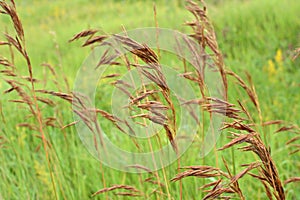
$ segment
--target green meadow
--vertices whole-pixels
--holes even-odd
[[[200,187],[217,179],[213,177],[206,179],[188,177],[176,182],[169,181],[178,173],[176,161],[153,174],[145,173],[138,174],[122,172],[104,165],[91,155],[82,142],[74,126],[62,128],[74,121],[71,105],[58,98],[48,97],[57,103],[53,106],[40,105],[42,117],[54,126],[44,127],[46,140],[49,147],[45,152],[44,143],[39,130],[33,130],[24,124],[35,123],[26,105],[12,101],[20,98],[16,92],[3,93],[12,87],[5,80],[10,78],[1,73],[0,78],[0,199],[145,199],[201,199],[206,195]],[[300,124],[300,58],[293,60],[295,49],[300,47],[300,0],[280,0],[207,0],[208,16],[214,27],[220,50],[223,55],[226,68],[231,70],[245,80],[250,73],[259,100],[263,121],[282,120],[289,126],[296,126]],[[114,34],[137,28],[155,27],[157,22],[160,27],[179,31],[188,34],[193,31],[183,23],[193,20],[193,15],[186,10],[184,1],[176,0],[141,0],[137,1],[131,0],[93,0],[89,1],[81,0],[50,1],[46,0],[16,0],[17,11],[24,28],[27,52],[31,60],[34,77],[42,81],[37,83],[36,89],[44,89],[66,93],[71,92],[78,70],[91,52],[91,47],[81,48],[83,41],[67,42],[77,33],[86,29],[98,29],[103,34]],[[282,182],[292,177],[300,177],[300,152],[290,154],[299,147],[299,140],[287,145],[289,140],[298,135],[292,131],[275,133],[282,125],[276,124],[260,128],[263,142],[270,150]],[[196,140],[180,158],[181,166],[192,166],[208,165],[218,167],[226,171],[222,158],[225,158],[233,174],[237,174],[245,168],[240,165],[260,160],[253,152],[242,152],[235,146],[223,151],[216,150],[231,141],[226,129],[221,134],[214,149],[204,158],[199,157],[199,144]],[[239,180],[239,185],[246,199],[268,199],[262,183],[248,174]],[[250,114],[257,112],[251,103],[245,92],[241,91],[234,78],[229,78],[228,101],[235,103],[239,100],[249,106]],[[131,185],[141,192],[140,196],[124,196],[114,191],[93,195],[96,192],[114,185]],[[15,30],[8,15],[0,14],[0,41],[5,41],[5,33],[15,36]],[[283,184],[287,199],[296,200],[300,195],[300,181],[287,184]],[[111,101],[111,87],[96,88],[101,92],[99,107],[109,108]],[[19,74],[28,76],[26,63],[18,52],[14,51],[13,60]],[[11,52],[7,46],[0,45],[0,56],[11,59]],[[166,56],[165,64],[173,65],[175,61],[173,56]],[[56,75],[52,74],[43,64],[48,63],[55,69]],[[123,143],[125,149],[132,149],[134,144],[129,141]],[[110,129],[112,125],[103,119],[103,129]],[[156,21],[153,12],[154,4],[156,8]],[[162,184],[154,183],[148,180],[157,181]],[[253,114],[258,122],[258,115]]]

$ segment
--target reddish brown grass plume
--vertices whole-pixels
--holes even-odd
[[[198,65],[192,69],[187,68],[183,60],[181,76],[198,87],[200,98],[184,101],[181,105],[198,105],[199,109],[210,116],[214,114],[223,115],[225,120],[221,128],[223,137],[227,137],[231,140],[215,151],[224,152],[230,148],[239,146],[238,156],[243,156],[246,152],[250,152],[254,158],[250,163],[242,163],[243,170],[239,172],[232,170],[228,160],[223,159],[223,169],[219,166],[200,165],[183,167],[180,158],[177,163],[177,172],[174,172],[173,177],[167,177],[163,170],[161,178],[158,172],[153,172],[146,167],[138,164],[127,166],[147,173],[148,177],[143,179],[139,178],[140,184],[153,184],[156,188],[148,194],[130,185],[120,184],[107,187],[103,170],[101,170],[102,180],[104,188],[94,192],[91,197],[105,193],[111,193],[115,196],[140,197],[144,198],[156,194],[162,198],[171,198],[172,193],[168,190],[169,185],[179,181],[180,199],[184,199],[182,192],[182,185],[189,176],[213,181],[203,184],[200,188],[205,195],[202,199],[230,199],[234,198],[247,199],[239,183],[246,176],[259,181],[269,199],[285,200],[286,196],[284,185],[300,182],[300,177],[290,177],[283,182],[275,162],[271,155],[271,151],[264,138],[263,127],[272,126],[282,126],[273,133],[289,131],[295,134],[286,144],[294,149],[289,153],[294,154],[300,152],[300,145],[295,143],[300,140],[300,128],[296,125],[286,124],[281,120],[264,121],[259,100],[250,74],[246,73],[246,80],[225,66],[222,54],[219,48],[214,28],[207,15],[207,9],[203,1],[198,4],[190,0],[186,0],[186,9],[194,16],[194,20],[184,24],[191,28],[192,33],[188,35],[202,47],[200,53],[203,57],[195,57]],[[18,123],[18,127],[25,127],[34,132],[33,136],[43,141],[36,149],[43,147],[56,199],[59,199],[56,192],[61,189],[53,173],[53,169],[58,167],[56,154],[46,128],[56,128],[64,130],[80,121],[68,122],[61,121],[55,116],[47,116],[43,114],[43,107],[55,107],[58,103],[53,97],[63,100],[74,106],[68,109],[75,113],[101,141],[101,145],[105,145],[102,140],[103,134],[97,121],[99,116],[103,117],[124,133],[136,134],[128,122],[102,109],[96,108],[90,108],[86,97],[76,93],[72,93],[58,81],[54,82],[58,91],[38,87],[44,82],[34,76],[33,67],[27,51],[24,30],[20,19],[17,13],[15,2],[11,0],[10,2],[0,1],[1,13],[9,16],[16,34],[5,34],[6,41],[0,41],[0,48],[9,47],[11,54],[11,59],[0,56],[0,65],[4,68],[0,70],[10,88],[3,92],[6,94],[15,92],[19,98],[10,101],[25,107],[29,110],[28,120]],[[153,88],[148,88],[144,84],[142,89],[133,94],[128,90],[133,84],[117,79],[123,75],[115,72],[101,78],[111,81],[111,85],[127,95],[129,100],[128,108],[140,111],[129,117],[136,119],[136,123],[143,126],[144,122],[148,120],[162,127],[164,131],[164,136],[177,154],[179,147],[175,140],[178,125],[177,112],[174,101],[171,97],[171,89],[167,82],[160,63],[160,50],[151,49],[147,44],[141,44],[125,35],[111,34],[129,53],[116,60],[120,55],[116,48],[112,55],[108,50],[103,54],[98,63],[97,68],[106,65],[123,67],[127,70],[137,69],[139,73],[154,83]],[[76,34],[68,41],[84,40],[82,47],[111,46],[107,39],[110,35],[101,35],[97,29],[87,29]],[[209,67],[221,75],[221,79],[224,92],[224,100],[209,96],[206,89],[204,67]],[[228,97],[229,81],[235,82],[247,96],[243,101],[239,99],[234,102],[230,102]],[[14,62],[14,51],[19,52],[27,65],[27,74],[21,74]],[[54,67],[46,62],[41,65],[48,70],[51,75],[58,79],[58,73]],[[0,135],[0,148],[5,148],[7,139]],[[190,47],[190,53],[195,56],[200,54],[186,40]],[[197,124],[201,123],[193,110],[189,110],[190,115],[194,118]],[[251,102],[255,108],[255,112],[250,110],[244,102]],[[155,26],[158,28],[156,8],[154,5]],[[5,123],[5,117],[2,112],[2,104],[0,104],[0,112],[3,123]],[[139,143],[132,137],[135,147],[140,149]],[[299,56],[299,48],[295,52],[294,60]],[[207,63],[208,58],[212,59],[214,63]],[[95,138],[95,146],[99,145]],[[44,79],[45,86],[48,79]],[[213,53],[208,54],[206,50]]]

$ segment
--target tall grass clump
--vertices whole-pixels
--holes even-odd
[[[245,73],[246,80],[226,66],[224,58],[219,46],[214,28],[207,14],[207,8],[204,2],[196,3],[190,0],[186,1],[186,10],[193,16],[193,20],[184,24],[192,29],[183,42],[195,60],[194,67],[179,57],[174,67],[184,79],[196,89],[197,98],[176,100],[172,92],[172,87],[167,81],[167,75],[162,68],[164,58],[169,56],[158,47],[152,50],[149,44],[142,44],[129,37],[125,28],[123,34],[102,34],[98,29],[88,29],[75,34],[68,42],[83,40],[82,46],[95,50],[99,46],[108,48],[99,59],[95,71],[108,66],[108,72],[98,81],[106,85],[95,95],[101,102],[92,108],[89,98],[76,91],[70,92],[67,75],[47,62],[34,68],[28,54],[23,26],[17,12],[15,1],[10,2],[0,1],[1,13],[10,18],[15,33],[4,33],[5,41],[0,41],[1,48],[7,47],[8,59],[0,54],[1,75],[9,88],[3,92],[12,96],[10,103],[16,103],[24,121],[17,122],[17,134],[24,134],[31,139],[25,141],[37,145],[27,149],[31,163],[27,164],[24,174],[15,169],[9,169],[2,175],[7,182],[17,186],[16,182],[10,180],[12,176],[26,177],[32,172],[42,185],[43,191],[37,189],[35,183],[31,183],[35,192],[27,192],[27,198],[68,199],[72,198],[127,199],[136,198],[159,199],[246,199],[250,198],[261,199],[275,199],[280,200],[297,197],[297,193],[289,195],[287,188],[288,184],[297,184],[300,180],[299,176],[285,177],[282,170],[274,159],[268,138],[273,137],[268,131],[267,127],[271,127],[275,135],[286,132],[295,134],[285,143],[293,148],[290,155],[298,154],[300,150],[298,143],[300,130],[297,125],[278,120],[266,120],[250,73]],[[173,152],[179,156],[181,146],[177,136],[181,120],[178,107],[184,108],[195,121],[196,136],[189,150],[172,165],[154,171],[140,164],[127,166],[142,173],[136,174],[115,171],[98,162],[95,177],[102,187],[91,186],[88,191],[74,194],[74,190],[89,183],[75,174],[80,172],[73,170],[80,164],[75,156],[65,161],[57,145],[62,145],[65,153],[71,149],[69,131],[75,125],[83,123],[92,134],[94,147],[99,158],[110,152],[105,147],[105,137],[103,129],[114,129],[119,134],[125,133],[128,138],[123,141],[128,149],[138,152],[151,151],[160,148],[165,144],[170,144]],[[148,123],[153,123],[160,128],[157,134],[142,141],[136,139],[137,132],[128,121],[115,115],[109,108],[107,93],[114,90],[125,95],[128,101],[124,108],[128,109],[130,117],[135,125],[146,127]],[[204,147],[200,145],[205,139],[205,127],[213,123],[213,116],[222,116],[224,120],[220,128],[221,138],[207,157],[199,158],[199,149]],[[219,75],[223,98],[214,97],[209,92],[205,81],[206,69]],[[134,80],[123,81],[121,76],[135,69],[142,85],[137,89],[132,89],[135,84]],[[11,139],[0,135],[0,148],[11,148],[17,151],[17,147],[9,147]],[[35,75],[35,70],[42,69],[55,80],[49,85],[50,80],[48,75],[41,79]],[[3,103],[0,102],[0,117],[5,126],[9,123],[2,111]],[[24,65],[16,66],[15,61],[16,57],[21,57],[24,61]],[[240,96],[230,96],[233,84]],[[24,164],[23,157],[17,152],[18,165]],[[244,180],[251,183],[255,189],[250,191]],[[120,45],[116,48],[108,38],[112,38]],[[76,115],[76,121],[70,121],[66,116]],[[55,139],[54,132],[60,132],[59,143]],[[156,16],[156,8],[154,7],[155,26],[159,28]],[[127,50],[126,54],[120,54],[120,47]],[[196,109],[202,114],[203,119],[196,115]],[[185,157],[196,158],[194,163]],[[294,60],[299,54],[299,48],[295,53]],[[193,48],[195,42],[200,48]],[[37,153],[43,151],[43,158]],[[145,83],[146,78],[152,84]],[[118,134],[114,140],[120,140]],[[105,151],[100,151],[99,144]],[[65,162],[71,165],[64,166]],[[25,127],[26,131],[20,129]],[[10,190],[9,194],[15,192]],[[257,189],[258,193],[253,193]]]
[[[32,145],[36,145],[38,146],[32,147],[35,152],[43,151],[44,155],[44,159],[40,159],[46,164],[41,166],[40,161],[35,160],[35,161],[32,165],[37,171],[37,179],[41,178],[47,187],[44,191],[49,193],[49,199],[59,199],[58,195],[64,196],[64,190],[60,180],[57,176],[57,174],[61,173],[57,155],[52,145],[50,133],[53,128],[59,128],[61,120],[56,114],[57,110],[55,110],[56,102],[39,94],[40,92],[39,88],[46,84],[46,80],[41,80],[35,77],[32,63],[26,47],[26,41],[23,27],[20,19],[18,15],[15,2],[13,0],[9,2],[0,1],[1,10],[1,14],[5,15],[9,17],[14,28],[16,34],[6,33],[4,34],[6,41],[0,41],[1,48],[7,47],[10,58],[5,57],[1,54],[0,63],[2,66],[1,72],[4,80],[10,88],[4,91],[4,94],[13,93],[17,94],[12,96],[14,99],[9,100],[9,102],[18,104],[17,112],[19,115],[23,115],[22,121],[19,121],[16,129],[18,134],[24,134],[23,128],[27,128],[30,133],[28,137],[32,140],[33,138],[42,141],[37,143],[33,141]],[[45,63],[40,67],[44,67],[56,78],[56,72],[50,64]],[[16,66],[15,63],[16,58],[23,59],[22,67]],[[8,124],[2,112],[2,114],[4,125]],[[46,108],[55,109],[50,112]],[[18,160],[20,161],[19,165],[22,165],[22,160]],[[15,170],[11,173],[17,173]],[[60,86],[64,86],[64,84],[60,84]],[[67,99],[68,95],[64,97]],[[39,70],[37,67],[35,70]]]

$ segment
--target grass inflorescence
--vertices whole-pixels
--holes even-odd
[[[6,87],[4,90],[5,98],[0,99],[0,113],[3,126],[0,131],[1,162],[5,163],[1,169],[2,180],[0,194],[3,198],[54,199],[102,198],[111,199],[117,198],[178,199],[229,199],[233,198],[246,199],[296,199],[300,194],[289,185],[299,186],[299,165],[299,150],[300,130],[297,125],[283,120],[275,120],[266,112],[264,100],[256,88],[251,72],[242,73],[232,66],[228,67],[226,59],[241,59],[236,50],[222,46],[231,40],[235,42],[230,26],[222,32],[225,39],[219,44],[214,26],[207,14],[207,7],[204,2],[196,3],[190,0],[186,0],[185,9],[191,19],[184,23],[188,35],[183,42],[189,47],[189,52],[195,59],[195,66],[191,66],[183,59],[178,58],[174,67],[197,91],[198,98],[175,100],[163,69],[163,60],[169,60],[172,66],[173,57],[169,57],[158,47],[153,49],[147,44],[142,44],[126,35],[127,32],[123,26],[123,34],[110,34],[94,29],[86,29],[73,36],[68,42],[83,41],[81,46],[93,50],[100,46],[107,48],[96,65],[95,70],[107,65],[111,70],[100,79],[100,83],[105,83],[105,88],[98,93],[101,106],[90,107],[90,99],[80,93],[70,91],[71,78],[64,73],[61,51],[56,41],[54,50],[58,63],[56,67],[46,61],[34,67],[26,44],[32,37],[26,37],[21,18],[18,14],[15,1],[10,2],[0,1],[2,17],[9,17],[14,30],[4,31],[4,40],[0,42],[0,47],[5,49],[6,57],[0,54],[1,76]],[[105,136],[99,122],[107,129],[113,128],[120,136],[111,139],[118,141],[123,140],[122,133],[130,136],[124,142],[127,149],[138,152],[151,151],[161,148],[165,144],[170,144],[175,154],[179,155],[181,147],[177,138],[179,125],[181,121],[179,106],[183,107],[196,106],[204,119],[200,120],[193,109],[188,110],[191,117],[195,120],[197,135],[188,151],[173,164],[154,171],[138,163],[126,167],[144,173],[134,174],[114,170],[95,160],[83,149],[75,130],[77,124],[83,123],[93,135],[93,145],[99,159],[105,154],[109,155],[109,149],[105,148]],[[214,114],[224,117],[220,137],[213,149],[206,157],[199,157],[199,150],[204,139],[204,127],[212,123]],[[282,47],[278,47],[262,70],[276,86],[275,73],[288,73],[284,66],[289,64],[288,58],[284,57]],[[129,115],[131,122],[117,116],[109,109],[107,92],[119,91],[128,98],[126,109],[130,110]],[[219,75],[223,99],[210,96],[204,77],[206,68]],[[132,126],[146,127],[150,122],[161,128],[157,134],[140,142],[135,136],[139,134]],[[137,71],[141,84],[138,89],[133,90],[134,80],[124,81],[120,77],[133,69]],[[155,26],[158,30],[160,21],[158,7],[154,6]],[[300,50],[295,48],[290,62],[297,62]],[[121,45],[116,48],[110,42],[111,37]],[[119,50],[120,46],[128,51],[125,55],[120,54]],[[4,106],[11,107],[11,113],[5,114]],[[55,16],[59,18],[65,14],[55,10]],[[199,50],[192,47],[194,43],[200,46]],[[282,139],[277,139],[285,133],[289,134]],[[259,51],[263,48],[254,41]],[[250,44],[245,43],[247,53]],[[151,81],[150,85],[143,81],[147,79]],[[75,122],[72,118],[73,113],[77,117]],[[23,115],[19,119],[15,115]]]

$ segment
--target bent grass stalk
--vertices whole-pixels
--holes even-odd
[[[179,158],[177,162],[177,173],[172,179],[167,175],[166,168],[162,168],[162,180],[157,171],[153,172],[145,167],[140,165],[128,166],[133,168],[145,171],[151,177],[144,180],[144,183],[151,183],[159,187],[147,194],[133,186],[125,184],[126,173],[122,184],[107,186],[104,169],[100,162],[100,172],[102,176],[103,188],[93,193],[92,197],[105,193],[107,200],[111,191],[124,190],[113,194],[115,196],[136,197],[149,197],[153,194],[162,199],[166,197],[172,200],[172,192],[170,184],[179,180],[179,198],[184,199],[183,190],[184,179],[191,176],[202,178],[203,182],[201,189],[206,189],[204,199],[224,198],[228,199],[236,197],[242,200],[246,198],[239,184],[240,180],[247,174],[252,178],[260,181],[267,197],[271,199],[275,198],[282,200],[286,198],[286,193],[283,186],[292,183],[300,182],[300,177],[291,177],[283,182],[280,178],[276,164],[272,157],[268,145],[265,131],[261,132],[265,126],[285,124],[283,121],[276,120],[264,122],[257,94],[250,74],[246,74],[247,81],[243,80],[240,76],[225,67],[224,61],[217,41],[214,29],[207,15],[205,4],[201,1],[202,8],[192,0],[187,0],[186,9],[195,17],[194,21],[185,23],[194,31],[190,35],[202,48],[200,53],[191,47],[189,50],[192,55],[206,55],[202,57],[196,57],[198,66],[190,70],[184,58],[182,61],[183,77],[197,86],[201,99],[190,100],[187,104],[197,104],[202,114],[203,119],[202,124],[195,119],[202,129],[199,134],[204,138],[205,123],[204,112],[209,114],[211,124],[212,114],[224,115],[226,119],[222,129],[226,131],[231,140],[218,150],[222,151],[231,148],[232,170],[226,160],[222,156],[223,164],[226,170],[221,170],[216,146],[214,147],[215,161],[215,166],[206,166],[206,159],[202,158],[202,166],[183,166]],[[58,154],[51,155],[51,143],[47,138],[46,127],[54,127],[56,118],[44,117],[39,102],[53,107],[56,103],[51,99],[39,95],[47,95],[60,98],[74,105],[73,110],[95,135],[99,136],[102,146],[102,133],[97,122],[98,113],[122,132],[127,132],[117,123],[121,123],[134,132],[130,125],[112,114],[97,108],[88,108],[84,102],[84,97],[70,93],[68,83],[65,76],[62,76],[67,87],[67,93],[62,92],[59,82],[54,82],[59,92],[44,89],[36,90],[36,85],[39,80],[34,77],[32,64],[26,49],[24,31],[16,9],[15,2],[11,0],[9,4],[4,1],[0,1],[1,13],[9,15],[17,35],[13,37],[6,32],[5,36],[7,41],[0,41],[0,46],[8,45],[11,56],[11,60],[0,57],[0,64],[6,68],[0,72],[10,78],[5,81],[12,87],[4,93],[15,91],[21,99],[15,99],[11,102],[26,104],[38,125],[25,122],[18,125],[39,132],[44,150],[55,198],[59,199],[59,188],[63,198],[68,199],[63,190],[62,182],[53,175],[57,170],[54,161]],[[140,78],[146,77],[154,83],[155,89],[149,90],[143,81],[141,90],[132,94],[125,88],[130,84],[117,80],[112,85],[126,94],[131,102],[128,106],[135,106],[140,110],[138,114],[130,117],[140,119],[145,124],[150,121],[162,127],[165,132],[165,136],[175,152],[178,153],[178,147],[175,139],[178,122],[176,115],[175,103],[171,97],[171,90],[161,69],[160,59],[163,55],[158,45],[158,31],[156,36],[157,48],[157,54],[145,44],[140,44],[127,36],[113,35],[114,38],[130,51],[128,54],[132,55],[134,59],[129,59],[126,55],[122,55],[120,60],[113,60],[119,55],[109,55],[108,51],[102,56],[97,67],[104,65],[118,66],[123,65],[128,71],[134,67],[138,70]],[[207,89],[204,79],[204,67],[211,67],[221,75],[224,92],[224,100],[211,97],[206,94]],[[104,45],[108,35],[98,35],[98,30],[90,29],[82,31],[69,40],[70,42],[85,38],[82,47],[96,47],[96,45]],[[228,101],[228,82],[233,79],[248,98],[243,101],[238,99],[235,104]],[[281,127],[275,133],[290,131],[297,134],[288,141],[286,145],[293,145],[294,149],[291,154],[299,152],[300,148],[294,143],[300,140],[300,130],[298,126],[289,124]],[[235,158],[244,152],[250,152],[260,160],[241,165],[245,168],[237,173]],[[27,63],[28,76],[21,76],[17,72],[13,47],[20,53]],[[59,77],[50,64],[44,63],[43,66],[48,69],[54,77]],[[250,101],[257,110],[253,113],[244,105],[245,101]],[[121,75],[114,72],[103,78],[116,79]],[[155,26],[158,30],[156,6],[153,6]],[[162,147],[161,139],[158,134],[156,138],[158,146]],[[155,149],[148,137],[148,144],[151,152]],[[238,145],[245,145],[237,149],[242,152],[238,153],[232,148]],[[131,139],[139,151],[139,144],[135,138]],[[62,129],[75,125],[76,121],[62,127]],[[211,58],[214,64],[208,65],[206,58]],[[1,148],[7,140],[1,136]],[[158,112],[156,108],[169,111],[170,113]],[[295,52],[294,60],[299,56],[299,48]],[[161,98],[152,97],[156,93],[161,93]],[[5,123],[2,111],[2,105],[0,101],[0,112]],[[206,179],[213,179],[215,180],[206,184]],[[95,146],[99,144],[96,137]],[[135,84],[132,76],[131,78],[132,84]],[[48,79],[44,79],[45,86]],[[208,54],[207,50],[213,53]],[[258,117],[258,122],[254,121]],[[144,63],[144,66],[138,63]]]
[[[43,119],[40,108],[37,101],[38,101],[35,90],[35,82],[33,76],[33,71],[30,59],[27,52],[25,39],[23,27],[21,22],[17,13],[16,6],[14,0],[11,0],[9,4],[4,1],[0,1],[0,5],[3,9],[2,13],[10,16],[13,25],[17,34],[15,38],[7,34],[5,35],[10,47],[14,46],[18,52],[22,55],[26,62],[29,75],[29,79],[31,86],[31,97],[26,95],[19,88],[19,92],[16,85],[15,85],[13,81],[8,81],[9,84],[17,90],[19,94],[25,101],[25,102],[29,107],[31,112],[36,119],[38,123],[38,128],[41,135],[42,140],[46,158],[48,165],[48,169],[50,173],[52,185],[56,199],[58,199],[54,178],[53,172],[51,168],[51,162],[48,151],[48,146],[43,126]],[[14,59],[13,53],[12,55],[12,59]],[[13,51],[11,48],[10,50],[12,53]]]

